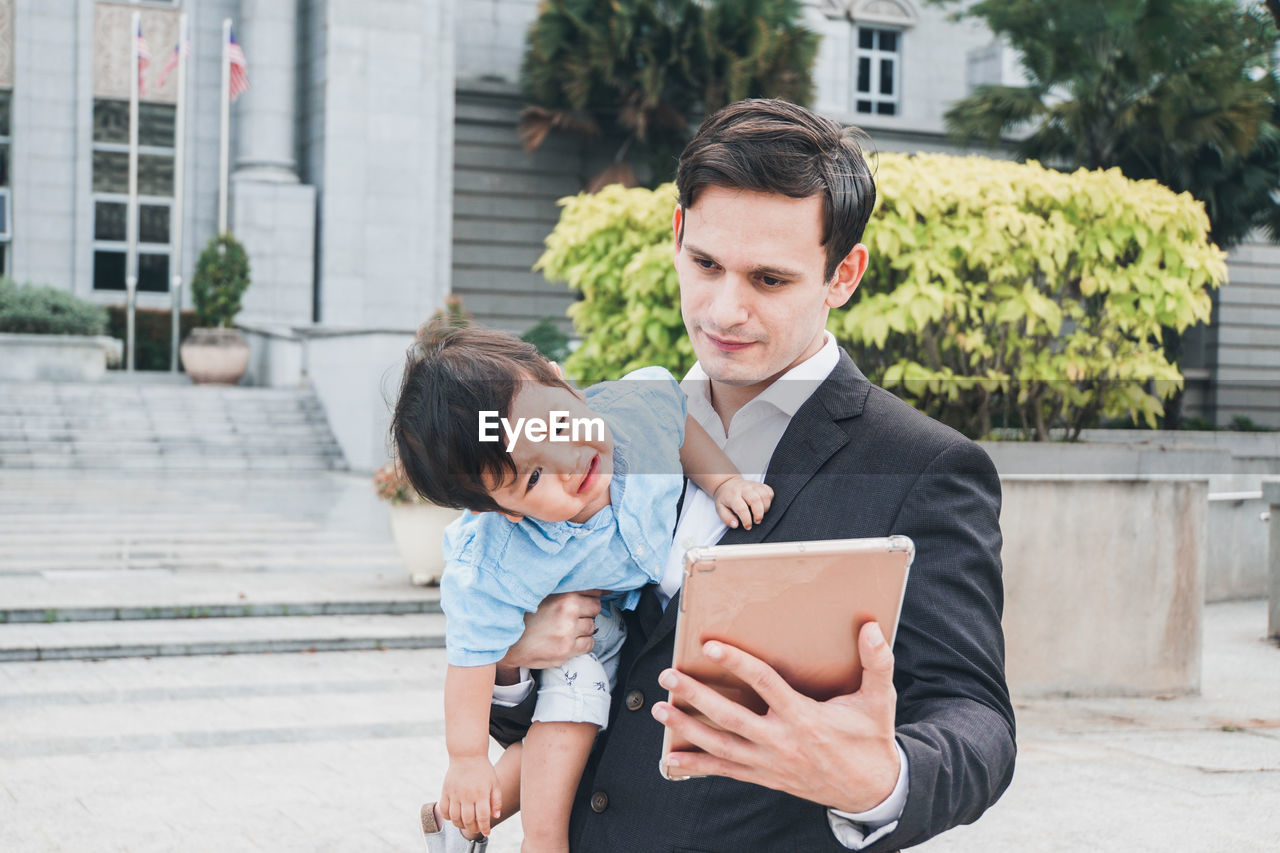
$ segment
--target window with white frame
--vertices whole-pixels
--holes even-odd
[[[0,90],[0,275],[10,275],[10,244],[12,237],[12,209],[10,183],[10,157],[11,145],[10,116],[11,90]]]
[[[127,100],[96,99],[94,103],[93,162],[94,239],[93,244],[93,286],[95,290],[125,290],[127,242],[129,107]],[[138,291],[165,292],[169,291],[171,246],[170,230],[174,182],[175,106],[141,101],[139,108],[138,189]]]
[[[854,98],[856,113],[886,115],[898,115],[900,106],[900,66],[902,32],[898,30],[861,26],[857,30],[858,46],[854,56],[856,81]]]

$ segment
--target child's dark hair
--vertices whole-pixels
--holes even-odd
[[[474,327],[457,327],[438,321],[422,326],[407,353],[407,362],[390,429],[396,453],[410,483],[421,496],[435,504],[474,511],[506,511],[489,496],[484,477],[501,485],[518,472],[503,442],[479,442],[478,414],[482,411],[496,411],[505,418],[523,380],[571,390],[533,345],[501,332]]]

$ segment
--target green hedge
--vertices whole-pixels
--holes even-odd
[[[167,309],[135,309],[135,370],[164,371],[170,367],[171,311]],[[126,335],[126,311],[124,307],[113,306],[108,309],[108,334],[124,342]],[[196,315],[194,311],[183,311],[180,315],[180,340],[185,338],[196,325]]]
[[[94,336],[103,334],[107,324],[106,311],[101,307],[79,298],[70,292],[49,286],[19,285],[7,278],[0,278],[0,333],[14,333]]]
[[[1153,427],[1183,378],[1161,348],[1166,329],[1180,331],[1210,318],[1210,292],[1226,280],[1225,256],[1208,239],[1209,223],[1202,204],[1150,181],[1127,181],[1119,171],[1061,173],[1039,166],[978,158],[884,153],[878,157],[878,200],[865,237],[872,258],[864,281],[847,308],[831,312],[827,326],[869,377],[927,413],[973,437],[989,436],[997,427],[1014,427],[1026,438],[1047,439],[1058,429],[1074,437],[1103,418],[1124,418]],[[535,268],[584,296],[568,310],[583,343],[565,363],[569,375],[588,382],[614,378],[643,365],[659,364],[680,375],[695,359],[681,319],[670,226],[675,190],[666,184],[654,190],[616,188],[560,200],[564,212]]]

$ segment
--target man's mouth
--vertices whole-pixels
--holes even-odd
[[[719,337],[703,330],[703,335],[717,348],[727,352],[735,352],[745,349],[753,343],[752,341],[736,341]]]
[[[581,482],[577,490],[577,494],[581,494],[591,486],[596,478],[600,462],[599,454],[595,454],[592,459],[588,469]]]

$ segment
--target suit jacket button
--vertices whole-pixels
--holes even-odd
[[[604,812],[608,806],[608,796],[602,791],[597,791],[591,795],[590,802],[590,806],[593,812],[600,814]]]
[[[625,703],[628,710],[632,711],[636,711],[642,708],[644,704],[644,697],[643,692],[637,689],[627,693],[625,699]]]

